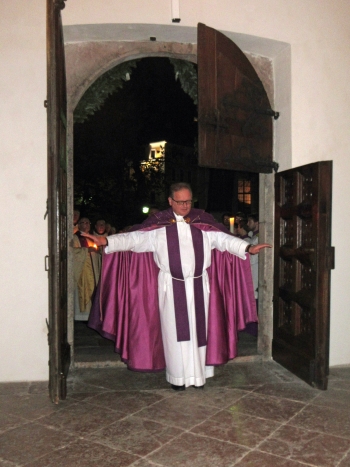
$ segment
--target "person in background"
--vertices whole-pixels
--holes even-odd
[[[227,212],[226,212],[222,214],[222,222],[225,227],[229,230],[230,230],[230,218],[233,217],[231,213]]]
[[[94,228],[94,230],[93,234],[99,236],[107,236],[108,234],[106,230],[106,227],[107,225],[104,219],[98,219],[95,223]]]
[[[235,222],[239,223],[241,220],[246,221],[247,217],[243,212],[237,212],[234,217],[235,217]]]
[[[82,217],[78,223],[79,230],[73,236],[73,250],[74,254],[73,265],[75,290],[74,305],[74,316],[76,320],[83,321],[87,321],[89,317],[93,296],[99,279],[101,268],[101,254],[96,244],[92,241],[81,234],[90,233],[91,224],[88,218]]]
[[[247,224],[246,224],[244,220],[240,220],[237,225],[237,230],[239,238],[243,239],[249,242],[250,242],[250,238],[248,234],[249,230],[249,228]]]

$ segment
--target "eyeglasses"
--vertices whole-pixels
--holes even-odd
[[[176,200],[173,198],[171,198],[174,202],[181,206],[190,205],[192,205],[192,200],[180,201]]]

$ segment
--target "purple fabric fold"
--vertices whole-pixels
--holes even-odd
[[[88,325],[105,337],[115,342],[115,351],[119,353],[123,361],[127,363],[129,368],[136,371],[159,371],[165,369],[165,360],[161,333],[158,300],[158,274],[159,270],[155,264],[151,253],[138,254],[129,252],[121,252],[102,256],[102,267],[100,284],[90,313]]]

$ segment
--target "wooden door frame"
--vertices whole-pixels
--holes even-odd
[[[266,250],[260,256],[259,281],[259,331],[257,349],[257,355],[249,357],[239,357],[232,361],[268,361],[272,359],[272,337],[273,309],[272,305],[273,287],[273,250]],[[142,43],[138,44],[134,42],[126,53],[110,62],[106,63],[104,69],[100,68],[99,76],[109,69],[125,61],[137,58],[158,57],[180,58],[197,63],[196,46],[189,49],[188,44],[175,43],[169,42],[165,43],[157,42]],[[259,174],[259,236],[261,242],[274,243],[274,174]],[[72,225],[74,196],[73,161],[73,110],[86,90],[97,77],[94,75],[84,82],[77,92],[70,93],[68,88],[67,142],[67,153],[68,157],[67,172],[68,198],[68,225]],[[68,340],[71,346],[71,359],[73,369],[75,364],[74,353],[74,298],[73,275],[73,258],[69,247],[68,260]],[[72,237],[68,228],[68,243]],[[160,49],[155,50],[155,44]]]

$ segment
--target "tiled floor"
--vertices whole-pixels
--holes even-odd
[[[274,362],[266,363],[232,363],[217,369],[215,377],[208,380],[204,390],[189,388],[181,393],[174,392],[165,381],[163,373],[154,374],[134,373],[122,367],[93,369],[89,368],[75,370],[69,377],[67,399],[56,406],[49,401],[46,383],[0,384],[0,466],[55,467],[119,467],[123,466],[146,467],[156,466],[247,467],[298,467],[305,466],[328,467],[350,467],[350,367],[332,369],[328,391],[321,392],[306,385]]]
[[[0,384],[1,413],[0,418],[0,466],[53,466],[57,467],[122,466],[148,467],[153,466],[210,466],[295,467],[305,465],[350,467],[350,368],[333,369],[328,392],[314,390],[274,363],[233,363],[217,369],[215,378],[208,380],[204,391],[189,388],[183,393],[175,393],[165,381],[164,374],[141,374],[128,371],[113,350],[113,344],[87,328],[85,323],[75,323],[75,361],[77,369],[69,375],[68,398],[57,406],[49,402],[46,383]],[[240,335],[239,356],[256,354],[256,339],[244,333]]]

